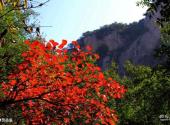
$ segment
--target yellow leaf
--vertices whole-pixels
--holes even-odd
[[[4,4],[3,0],[0,0],[0,10],[2,10],[4,6]]]
[[[27,0],[24,0],[24,8],[27,8],[28,4],[27,5]]]
[[[7,3],[11,2],[11,0],[7,0]]]
[[[14,7],[17,7],[15,6],[20,4],[20,0],[15,0],[17,1],[13,2]]]

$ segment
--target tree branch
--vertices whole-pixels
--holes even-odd
[[[46,3],[50,1],[51,0],[48,0],[44,2],[39,4],[40,5],[35,6],[27,7],[29,8],[24,8],[24,5],[20,5],[13,8],[9,10],[4,14],[0,16],[0,18],[2,18],[6,15],[14,10],[20,10],[22,6],[22,10],[34,9],[35,8],[41,7],[46,4]]]

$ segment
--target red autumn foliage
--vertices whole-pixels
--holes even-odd
[[[68,52],[64,49],[61,48],[68,42],[64,39],[60,45],[52,40],[50,44],[45,45],[37,41],[31,42],[27,41],[25,42],[29,47],[28,51],[24,52],[22,56],[24,60],[13,73],[8,76],[8,82],[1,83],[2,90],[5,96],[0,98],[0,107],[6,106],[10,107],[15,107],[22,110],[22,115],[25,120],[26,124],[36,124],[34,125],[45,124],[49,125],[55,123],[58,125],[71,124],[75,124],[81,121],[80,123],[89,124],[102,124],[115,125],[118,119],[115,111],[106,105],[110,99],[122,98],[125,92],[126,91],[124,87],[112,79],[106,79],[100,69],[89,60],[95,60],[98,56],[89,52],[84,52],[79,49],[79,45],[74,41],[75,48],[70,52]],[[53,47],[58,45],[59,49],[55,49],[55,53]]]

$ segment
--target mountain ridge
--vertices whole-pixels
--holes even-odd
[[[124,64],[126,60],[131,60],[134,64],[138,64],[154,66],[154,65],[158,64],[159,61],[154,58],[154,50],[160,46],[160,33],[159,29],[155,24],[154,19],[149,19],[151,18],[147,17],[138,22],[134,22],[130,24],[114,23],[110,25],[106,25],[96,30],[84,33],[81,38],[77,40],[82,48],[83,48],[88,45],[92,46],[95,52],[99,54],[101,58],[98,62],[98,65],[104,70],[108,69],[112,61],[113,60],[118,63],[120,73],[121,72],[123,72],[123,64]]]

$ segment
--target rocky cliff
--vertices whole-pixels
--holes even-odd
[[[106,25],[102,27],[99,29],[89,32],[84,33],[80,39],[78,41],[82,47],[87,46],[85,45],[90,45],[93,47],[94,51],[98,53],[99,54],[101,58],[98,62],[99,66],[101,66],[103,70],[107,69],[111,63],[112,60],[115,60],[119,65],[119,71],[123,73],[123,65],[126,60],[131,60],[133,63],[138,64],[150,65],[153,66],[157,64],[158,62],[153,56],[155,48],[159,47],[160,41],[160,32],[158,28],[155,24],[154,21],[146,17],[146,18],[141,20],[138,22],[136,22],[129,24],[114,23],[110,25]]]

